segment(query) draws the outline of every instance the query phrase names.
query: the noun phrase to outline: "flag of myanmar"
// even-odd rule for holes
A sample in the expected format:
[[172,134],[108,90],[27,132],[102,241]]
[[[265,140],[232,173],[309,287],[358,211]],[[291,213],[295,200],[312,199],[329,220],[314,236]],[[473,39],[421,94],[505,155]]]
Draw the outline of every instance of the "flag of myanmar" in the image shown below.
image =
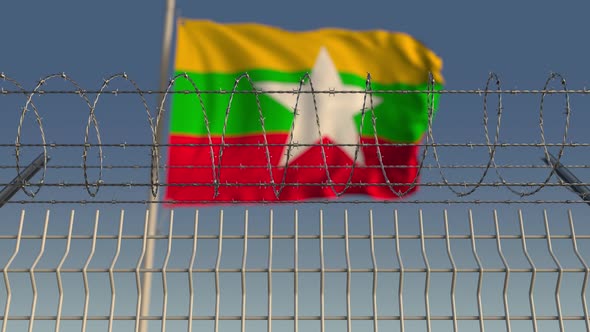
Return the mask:
[[[332,197],[345,194],[363,194],[382,199],[398,198],[396,192],[415,191],[411,186],[417,175],[417,162],[420,142],[428,126],[428,95],[424,93],[365,93],[368,73],[372,90],[427,90],[429,71],[437,83],[434,89],[440,89],[442,61],[424,45],[406,34],[383,31],[351,31],[340,29],[325,29],[303,32],[293,32],[257,24],[219,24],[207,21],[181,19],[178,24],[175,66],[176,74],[187,74],[174,81],[175,92],[192,91],[194,93],[174,93],[171,117],[167,199],[180,203],[220,202],[287,201]],[[235,88],[236,93],[210,93],[214,91],[231,91]]]

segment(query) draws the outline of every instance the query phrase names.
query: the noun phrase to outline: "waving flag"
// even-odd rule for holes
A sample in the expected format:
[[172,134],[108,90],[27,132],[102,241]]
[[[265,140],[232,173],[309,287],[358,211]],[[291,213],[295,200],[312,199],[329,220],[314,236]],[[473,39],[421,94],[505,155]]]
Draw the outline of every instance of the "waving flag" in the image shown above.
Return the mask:
[[[442,61],[431,51],[409,35],[382,31],[352,31],[340,29],[323,29],[306,32],[293,32],[257,24],[219,24],[208,21],[182,19],[178,24],[175,69],[176,74],[187,74],[175,80],[170,129],[167,199],[181,203],[219,202],[285,201],[333,197],[343,194],[363,194],[382,199],[398,198],[397,192],[414,192],[417,173],[418,146],[428,126],[428,95],[424,93],[392,93],[385,90],[426,90],[430,72],[437,83],[434,89],[440,89]],[[370,94],[364,92],[369,88],[377,92]],[[371,86],[366,86],[369,72]]]

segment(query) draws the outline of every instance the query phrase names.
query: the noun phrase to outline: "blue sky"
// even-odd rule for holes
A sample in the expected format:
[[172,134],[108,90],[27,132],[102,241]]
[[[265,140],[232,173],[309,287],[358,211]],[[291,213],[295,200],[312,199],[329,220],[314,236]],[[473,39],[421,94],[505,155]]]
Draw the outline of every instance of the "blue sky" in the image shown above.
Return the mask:
[[[489,71],[498,72],[510,84],[506,87],[522,87],[539,85],[549,71],[560,71],[573,83],[580,85],[587,84],[587,73],[580,66],[588,57],[588,47],[582,42],[584,34],[583,24],[588,4],[581,1],[562,6],[549,1],[525,2],[499,1],[477,4],[470,1],[403,3],[368,1],[358,4],[301,1],[291,5],[270,1],[235,2],[230,4],[211,2],[205,3],[178,0],[178,14],[185,17],[206,18],[224,22],[252,21],[275,25],[294,30],[302,30],[333,26],[355,29],[371,29],[376,28],[408,32],[424,42],[438,53],[445,61],[445,72],[449,87],[480,86]],[[60,1],[49,3],[39,1],[33,4],[29,2],[11,2],[4,5],[4,17],[1,23],[4,45],[1,59],[6,73],[11,73],[24,82],[31,82],[43,74],[55,71],[65,71],[93,83],[114,72],[126,71],[142,84],[149,85],[158,79],[158,72],[149,69],[158,66],[164,4],[160,2],[108,1],[86,5],[75,1]]]

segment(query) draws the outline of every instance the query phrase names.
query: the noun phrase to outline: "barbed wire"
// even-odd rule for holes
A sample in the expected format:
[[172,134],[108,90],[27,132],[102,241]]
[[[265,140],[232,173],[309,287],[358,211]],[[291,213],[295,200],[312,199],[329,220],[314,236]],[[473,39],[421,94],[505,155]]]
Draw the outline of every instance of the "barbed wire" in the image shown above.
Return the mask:
[[[352,187],[373,186],[387,187],[396,197],[404,197],[418,186],[429,187],[446,187],[459,198],[471,195],[480,187],[504,187],[521,199],[513,202],[523,202],[522,198],[534,195],[546,187],[564,186],[564,182],[550,183],[557,165],[504,165],[496,163],[496,155],[499,148],[522,147],[542,148],[545,156],[550,161],[548,147],[558,148],[556,159],[559,164],[566,148],[589,147],[590,143],[568,141],[571,113],[570,94],[590,94],[588,88],[569,90],[565,79],[558,73],[551,74],[546,80],[542,89],[508,90],[502,88],[499,76],[491,72],[483,89],[439,90],[431,74],[425,90],[385,90],[373,89],[371,75],[367,74],[364,91],[334,90],[314,90],[310,75],[306,74],[300,79],[298,89],[286,91],[255,89],[253,79],[246,73],[236,77],[232,90],[201,90],[188,74],[182,73],[175,76],[170,80],[167,89],[162,91],[140,89],[136,82],[124,73],[116,74],[106,78],[97,90],[85,90],[74,80],[64,73],[53,74],[40,79],[32,90],[27,90],[20,82],[0,72],[0,85],[4,82],[10,85],[10,89],[0,88],[0,95],[23,95],[26,99],[20,115],[15,143],[0,143],[0,147],[14,148],[15,166],[0,165],[0,169],[14,169],[20,174],[22,147],[41,147],[46,162],[49,148],[70,147],[83,147],[81,166],[56,165],[43,167],[41,178],[37,183],[23,182],[21,186],[24,193],[33,198],[38,194],[42,187],[84,187],[90,197],[95,197],[102,187],[120,187],[149,186],[155,198],[160,187],[177,186],[207,186],[213,188],[213,200],[218,196],[220,187],[250,185],[222,182],[222,169],[238,168],[243,169],[264,168],[268,174],[268,182],[257,183],[256,186],[271,188],[275,197],[279,198],[284,188],[292,186],[320,186],[329,188],[336,197],[343,195]],[[414,144],[380,142],[373,100],[373,96],[379,94],[426,94],[428,123],[423,141]],[[294,143],[295,120],[291,124],[287,142],[281,144],[268,142],[264,116],[259,96],[265,94],[296,94],[294,109],[298,109],[299,97],[305,94],[312,94],[317,129],[321,142],[314,144]],[[436,140],[433,125],[435,110],[435,95],[460,94],[477,95],[483,98],[483,122],[485,142],[443,143]],[[119,94],[137,95],[145,112],[150,131],[148,143],[103,143],[96,111],[101,96]],[[363,106],[360,112],[360,132],[366,126],[371,126],[375,143],[362,142],[360,136],[357,144],[336,144],[324,142],[319,117],[316,96],[323,94],[334,96],[353,93],[363,94]],[[48,94],[76,95],[82,98],[88,110],[83,143],[49,143],[44,130],[42,117],[35,103],[35,97]],[[178,144],[159,144],[156,135],[156,129],[162,120],[168,96],[176,94],[191,94],[197,97],[197,107],[201,108],[208,143]],[[540,131],[540,141],[526,143],[502,142],[501,133],[504,95],[518,95],[531,94],[540,96],[538,124]],[[231,113],[234,96],[240,94],[254,95],[262,134],[262,143],[251,144],[226,142],[227,123]],[[210,165],[178,166],[160,165],[161,148],[182,147],[204,147],[209,149]],[[544,115],[545,97],[553,94],[563,96],[564,114],[560,143],[550,143],[546,140]],[[439,147],[474,148],[486,148],[488,157],[480,165],[443,165],[441,161]],[[220,143],[214,143],[203,94],[228,94],[229,98],[225,114]],[[105,165],[103,148],[150,148],[150,165]],[[176,168],[211,170],[212,181],[208,183],[173,184],[161,182],[158,170]],[[262,147],[266,160],[266,165],[223,165],[223,154],[227,147]],[[390,146],[416,146],[420,148],[418,165],[388,165],[384,163],[381,148]],[[149,183],[107,183],[104,179],[103,170],[117,168],[150,169]],[[508,181],[500,170],[510,168],[544,168],[548,171],[543,180],[535,182]],[[292,149],[306,146],[319,147],[323,162],[319,165],[290,165]],[[73,168],[82,168],[84,181],[80,183],[46,183],[47,169]],[[319,183],[287,182],[287,171],[299,168],[323,169],[327,181]],[[328,165],[326,147],[354,147],[354,162],[349,166]],[[27,112],[32,112],[39,130],[41,144],[22,143],[22,129]],[[483,170],[476,181],[452,182],[444,169],[470,168]],[[357,183],[352,181],[355,172],[375,168],[381,170],[384,181],[380,183]],[[415,178],[408,182],[391,181],[387,173],[390,168],[416,169]],[[358,165],[357,161],[364,147],[376,147],[377,165]],[[272,165],[269,147],[285,147],[287,159],[284,165]],[[422,171],[436,169],[440,175],[442,182],[419,182]],[[348,180],[334,183],[330,169],[349,168]],[[73,87],[71,90],[47,90],[46,85],[58,79]],[[489,129],[490,115],[488,98],[495,97],[496,126]],[[148,105],[146,95],[163,94],[162,102],[152,111]],[[90,148],[98,148],[98,165],[89,165],[88,156]],[[175,90],[174,84],[182,80],[192,86],[193,90]],[[113,89],[109,88],[117,80],[130,85],[131,89]],[[500,181],[485,182],[492,168]],[[91,168],[99,170],[95,181],[91,181],[88,172]],[[237,89],[242,82],[247,83],[251,89]],[[424,163],[430,152],[435,163]],[[96,143],[90,143],[91,131],[96,135]],[[567,165],[567,167],[590,168],[588,165]],[[560,89],[551,89],[550,85],[556,82],[560,85]],[[304,82],[309,83],[309,89],[304,88]],[[529,187],[522,191],[515,187]],[[295,119],[299,112],[294,112]]]

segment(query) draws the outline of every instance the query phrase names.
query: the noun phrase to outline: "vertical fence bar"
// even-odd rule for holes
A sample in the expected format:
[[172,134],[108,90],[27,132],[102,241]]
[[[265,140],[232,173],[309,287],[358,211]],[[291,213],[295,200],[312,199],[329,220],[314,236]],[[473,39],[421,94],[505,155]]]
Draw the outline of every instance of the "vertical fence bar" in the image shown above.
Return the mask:
[[543,213],[544,217],[545,229],[547,237],[547,243],[549,252],[552,259],[556,265],[558,269],[558,274],[555,291],[555,299],[556,307],[560,329],[561,332],[565,331],[563,320],[563,318],[560,297],[560,293],[561,285],[563,274],[563,269],[558,259],[553,250],[552,245],[551,236],[547,214],[545,209]]
[[149,210],[146,210],[143,235],[142,240],[142,249],[135,268],[136,291],[137,293],[136,311],[135,324],[135,331],[138,332],[140,329],[141,318],[142,292],[142,288],[141,275],[140,271],[146,252],[147,241],[147,237],[149,229]]
[[215,306],[214,327],[215,332],[219,331],[219,321],[220,299],[220,267],[222,251],[223,224],[223,210],[220,210],[219,228],[218,247],[217,254],[216,263],[214,271],[215,277],[215,283],[216,295]]
[[64,294],[63,287],[61,272],[63,266],[68,256],[70,249],[71,240],[73,227],[74,217],[75,212],[72,209],[69,225],[65,251],[58,265],[56,270],[56,274],[58,289],[59,296],[58,301],[58,305],[56,318],[55,331],[58,332],[60,329],[60,325],[62,313],[63,305],[63,298]]
[[532,272],[529,290],[529,298],[531,314],[533,329],[534,332],[538,331],[537,317],[536,312],[534,298],[534,290],[537,270],[533,261],[531,257],[528,252],[524,227],[524,223],[522,214],[522,210],[519,209],[518,213],[519,217],[519,221],[521,233],[522,245],[523,251],[532,270]]
[[483,308],[481,290],[482,292],[483,276],[483,266],[479,257],[477,250],[475,236],[472,211],[470,208],[468,212],[469,218],[470,233],[471,245],[472,251],[477,264],[479,272],[478,273],[477,301],[479,320],[480,331],[485,332],[484,315]]
[[427,329],[428,332],[432,331],[431,320],[429,293],[430,286],[431,270],[425,247],[424,235],[423,218],[422,210],[420,208],[419,213],[419,227],[420,231],[421,251],[424,263],[426,268],[425,285],[424,297],[425,299],[425,309]]
[[114,277],[114,268],[120,254],[122,236],[124,219],[124,210],[121,210],[119,226],[117,237],[117,242],[116,251],[110,266],[108,270],[111,292],[111,300],[109,316],[108,321],[108,331],[112,332],[113,321],[114,317],[114,312],[116,301],[116,289]]
[[378,271],[378,267],[376,259],[375,250],[374,235],[373,212],[371,209],[369,212],[370,236],[371,257],[372,261],[373,275],[372,303],[373,307],[373,326],[374,332],[378,332],[378,321],[377,298],[377,289]]
[[94,230],[93,228],[92,238],[91,249],[82,271],[84,287],[85,294],[84,303],[82,322],[82,332],[86,331],[87,324],[90,293],[88,278],[88,268],[91,261],[95,253],[97,236],[98,231],[98,227],[100,212],[101,211],[97,210],[95,215]]
[[12,298],[12,290],[10,284],[8,272],[11,265],[15,258],[18,254],[20,249],[21,240],[25,214],[24,208],[21,213],[15,246],[13,253],[8,260],[3,269],[3,274],[6,290],[7,295],[5,303],[3,322],[2,328],[2,332],[6,332],[9,314],[10,307]]
[[199,215],[199,210],[195,210],[195,216],[193,236],[193,241],[192,254],[190,259],[189,272],[188,279],[189,277],[189,293],[188,322],[188,326],[187,328],[188,332],[192,332],[193,319],[194,303],[194,282],[193,278],[194,270],[194,266],[197,252],[197,248]]
[[575,254],[578,259],[583,265],[585,270],[583,284],[581,294],[581,298],[584,315],[585,325],[586,323],[586,329],[590,331],[590,322],[589,318],[587,302],[586,293],[590,271],[590,268],[583,257],[581,255],[578,249],[574,224],[571,210],[568,210],[568,216],[571,233],[572,239],[572,243]]
[[174,210],[171,210],[170,213],[169,227],[168,240],[167,252],[164,261],[162,269],[163,298],[162,309],[162,315],[161,328],[162,332],[166,332],[166,321],[167,313],[168,295],[167,270],[169,261],[171,253],[172,245],[172,240],[174,217]]
[[404,266],[401,254],[399,241],[400,237],[398,223],[398,211],[394,209],[394,219],[395,239],[397,258],[399,263],[400,269],[399,281],[398,292],[399,308],[400,324],[400,332],[405,332],[404,313],[403,297],[404,275]]
[[299,210],[295,209],[294,216],[294,332],[298,332],[299,330],[299,284],[298,275],[299,271],[298,256],[299,251],[298,250],[299,246],[298,245],[298,211]]
[[148,332],[148,321],[141,318],[149,315],[150,313],[151,293],[153,274],[150,270],[153,266],[154,254],[155,254],[156,240],[153,236],[157,235],[157,215],[158,207],[157,203],[150,203],[147,211],[148,229],[147,237],[144,240],[146,248],[145,253],[142,257],[143,265],[143,278],[141,284],[142,288],[140,292],[141,302],[139,306],[141,311],[140,314],[140,319],[139,332]]
[[32,332],[33,330],[35,318],[35,312],[38,298],[38,294],[36,282],[35,277],[35,270],[37,265],[44,253],[47,235],[49,219],[50,211],[47,209],[44,225],[43,233],[42,237],[40,250],[38,255],[34,261],[32,265],[29,273],[32,287],[33,296],[31,308],[31,315],[28,328],[28,332]]
[[273,254],[272,256],[273,250],[273,211],[271,208],[269,219],[269,243],[268,266],[268,271],[267,275],[268,279],[267,281],[268,291],[268,312],[267,331],[272,332],[272,260]]
[[451,264],[452,270],[452,275],[450,296],[451,300],[451,309],[452,313],[453,329],[454,332],[458,332],[457,312],[456,307],[456,288],[457,272],[457,268],[453,256],[450,241],[450,237],[448,221],[448,214],[446,208],[444,211],[444,223],[445,231],[446,247],[448,256]]
[[501,238],[498,219],[497,210],[494,209],[493,213],[496,233],[497,247],[498,252],[501,259],[504,267],[506,271],[505,274],[503,290],[503,301],[504,307],[506,328],[507,332],[511,332],[510,312],[508,302],[508,290],[510,275],[510,268],[508,264],[507,260],[503,252],[501,244]]
[[323,214],[323,210],[320,210],[319,228],[319,243],[320,265],[320,331],[323,332],[325,331],[325,312],[324,308],[325,300],[325,273],[324,250],[324,237]]
[[241,331],[245,332],[246,328],[246,274],[248,247],[248,211],[246,209],[244,219],[244,234],[243,251],[241,269],[241,284],[242,288],[241,307]]
[[347,325],[347,331],[350,332],[352,331],[351,298],[351,278],[352,274],[351,273],[352,269],[350,260],[349,239],[349,233],[348,212],[349,211],[345,210],[344,227],[345,225],[345,247],[346,269],[346,309],[347,317],[346,315]]

